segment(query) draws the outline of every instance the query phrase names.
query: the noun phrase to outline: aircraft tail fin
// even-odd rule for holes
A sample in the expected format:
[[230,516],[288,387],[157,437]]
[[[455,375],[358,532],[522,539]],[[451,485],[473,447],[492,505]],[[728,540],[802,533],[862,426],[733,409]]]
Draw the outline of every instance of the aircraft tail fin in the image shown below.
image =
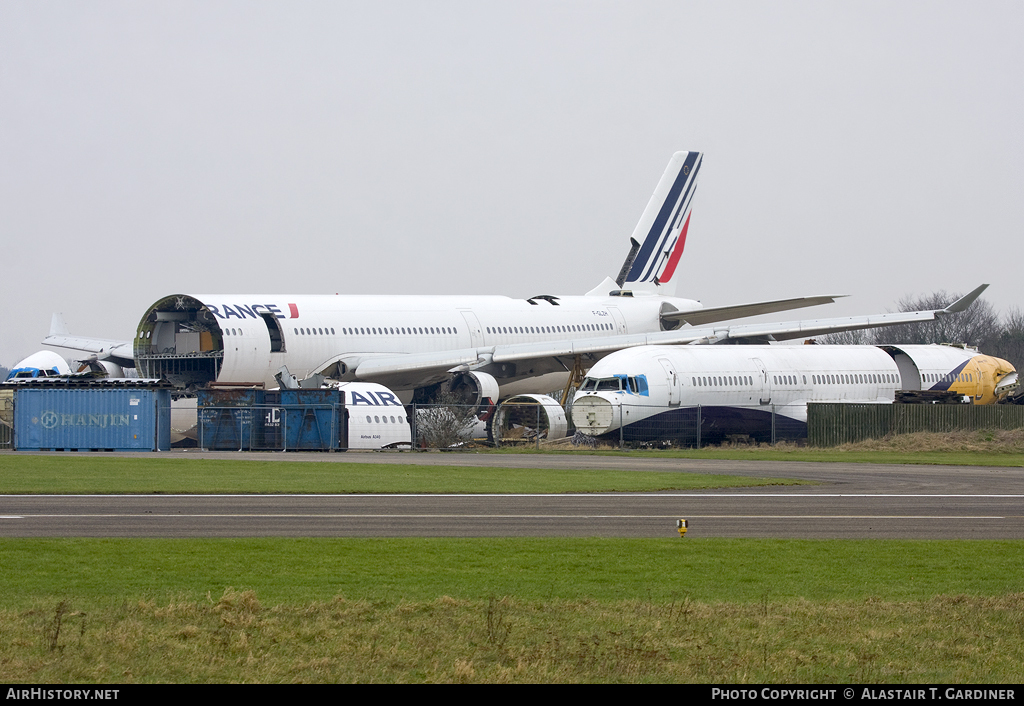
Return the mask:
[[681,152],[674,153],[632,235],[631,241],[640,243],[639,249],[631,252],[620,276],[622,289],[672,295],[675,289],[674,274],[684,248],[690,219],[692,202],[703,155],[699,152]]

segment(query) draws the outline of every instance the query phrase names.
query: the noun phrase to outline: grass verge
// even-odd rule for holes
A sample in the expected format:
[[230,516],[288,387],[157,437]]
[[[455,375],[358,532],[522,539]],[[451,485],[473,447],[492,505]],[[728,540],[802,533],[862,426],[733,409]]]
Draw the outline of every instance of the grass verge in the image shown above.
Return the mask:
[[986,684],[1019,682],[1024,616],[1024,594],[991,598],[944,596],[913,602],[865,601],[810,602],[798,600],[760,605],[710,604],[686,600],[670,604],[624,601],[525,601],[512,597],[466,600],[452,598],[384,604],[341,598],[296,605],[267,605],[254,593],[229,589],[209,599],[158,603],[142,600],[80,611],[73,603],[42,604],[22,612],[0,610],[6,641],[0,649],[0,679],[7,683],[417,683],[779,683]]
[[[590,453],[598,455],[639,454],[662,458],[712,459],[727,460],[835,462],[858,463],[1024,467],[1024,429],[1008,431],[1001,430],[955,431],[944,433],[920,433],[896,435],[828,448],[809,447],[783,442],[776,445],[726,445],[696,449],[682,449],[637,451],[619,450],[610,444],[594,450],[583,450],[573,447],[565,440],[554,441],[542,446],[542,453]],[[496,449],[493,453],[538,453],[531,448]]]
[[1017,681],[1024,654],[1024,543],[999,541],[608,540],[601,539],[417,540],[47,540],[0,541],[0,626],[0,682],[414,682],[418,681],[557,682],[627,681],[960,683]]
[[130,458],[101,456],[0,454],[0,494],[98,494],[139,493],[194,494],[207,493],[508,493],[618,492],[776,485],[797,485],[803,481],[723,475],[615,471],[598,469],[572,470],[495,468],[451,466],[421,466],[406,464],[365,464],[330,461],[292,462],[142,456]]
[[324,600],[337,595],[376,601],[431,600],[443,595],[468,599],[508,595],[530,600],[647,600],[663,603],[685,597],[696,600],[738,602],[799,598],[815,601],[880,597],[897,600],[918,600],[942,594],[1000,595],[1024,591],[1024,541],[819,540],[531,538],[465,539],[422,538],[383,539],[261,538],[253,539],[0,539],[0,598],[7,607],[32,596],[75,597],[92,601],[126,597],[164,600],[178,596],[218,595],[227,586],[258,592],[261,600],[272,603]]

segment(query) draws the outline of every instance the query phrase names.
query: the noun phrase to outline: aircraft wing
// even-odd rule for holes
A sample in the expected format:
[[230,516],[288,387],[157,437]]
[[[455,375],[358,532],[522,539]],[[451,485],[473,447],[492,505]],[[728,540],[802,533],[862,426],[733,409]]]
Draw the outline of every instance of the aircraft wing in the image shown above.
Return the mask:
[[98,360],[108,360],[123,367],[135,367],[133,343],[128,341],[71,336],[60,314],[54,313],[51,320],[51,326],[49,334],[41,342],[46,345],[91,353]]
[[730,320],[831,303],[845,295],[822,295],[761,302],[721,307],[705,308],[696,311],[678,312],[661,312],[662,318],[677,321],[695,326],[721,321]]
[[944,315],[961,312],[977,299],[988,285],[982,285],[944,309],[878,314],[863,316],[719,326],[693,327],[672,331],[639,334],[604,336],[582,339],[505,345],[423,354],[375,355],[352,363],[356,378],[402,389],[431,384],[445,379],[448,373],[473,370],[492,374],[499,380],[534,376],[569,370],[576,355],[591,364],[616,350],[647,345],[681,345],[779,341],[816,336],[830,333],[933,320]]
[[787,340],[817,336],[825,334],[934,320],[939,317],[964,311],[974,302],[989,285],[984,284],[943,309],[877,314],[864,316],[844,317],[788,322],[773,322],[765,324],[745,324],[726,327],[703,339],[695,339],[692,343],[721,343],[729,340],[741,342],[745,340],[758,342]]
[[487,349],[464,349],[460,350],[416,354],[376,355],[359,360],[352,361],[356,378],[363,381],[376,382],[393,389],[408,389],[429,385],[446,379],[449,372],[464,371],[477,368],[486,361]]

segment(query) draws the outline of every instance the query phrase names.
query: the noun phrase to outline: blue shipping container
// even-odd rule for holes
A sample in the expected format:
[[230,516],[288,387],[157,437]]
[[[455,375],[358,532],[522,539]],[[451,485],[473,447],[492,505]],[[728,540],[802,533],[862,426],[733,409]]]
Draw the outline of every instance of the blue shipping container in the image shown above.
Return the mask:
[[286,448],[290,450],[334,450],[339,448],[344,408],[341,393],[337,390],[293,390],[280,390],[281,405],[284,410],[284,429]]
[[247,450],[260,447],[259,429],[256,423],[260,421],[260,407],[263,403],[265,393],[263,389],[249,388],[216,388],[200,390],[198,394],[197,406],[198,410],[198,439],[200,447],[205,450]]
[[324,389],[301,389],[265,391],[247,388],[224,389],[215,388],[200,391],[198,398],[199,445],[205,450],[338,450],[346,437],[344,394],[338,390]]
[[25,387],[15,390],[14,447],[20,450],[85,450],[152,451],[170,449],[170,390],[137,388],[121,389],[54,389]]

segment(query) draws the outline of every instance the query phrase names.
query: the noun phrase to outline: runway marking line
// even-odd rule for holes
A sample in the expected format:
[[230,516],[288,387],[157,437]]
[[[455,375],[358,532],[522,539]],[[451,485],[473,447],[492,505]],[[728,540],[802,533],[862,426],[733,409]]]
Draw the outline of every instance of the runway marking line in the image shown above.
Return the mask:
[[[362,518],[376,519],[387,518],[401,519],[416,518],[516,519],[678,519],[679,513],[664,515],[527,514],[376,514],[362,513],[340,514],[296,514],[292,513],[272,514],[241,513],[235,514],[187,514],[179,513],[169,514],[141,513],[137,514],[34,514],[19,516],[0,516],[0,519],[69,518],[180,518],[184,519],[205,518],[310,518],[339,519]],[[955,516],[951,515],[931,516],[905,515],[696,515],[687,513],[687,518],[700,519],[904,519],[927,520],[963,520],[1008,519],[1018,516]]]
[[154,500],[169,498],[243,498],[272,500],[283,498],[461,498],[465,499],[482,498],[563,498],[648,497],[664,498],[669,497],[701,498],[716,497],[755,497],[842,498],[847,497],[940,498],[1024,498],[1024,494],[942,494],[864,493],[671,493],[594,492],[590,493],[557,493],[533,494],[491,493],[487,494],[459,493],[437,494],[420,493],[324,494],[102,494],[73,495],[69,494],[36,494],[0,495],[0,503],[5,498],[27,499],[34,498],[142,498]]

